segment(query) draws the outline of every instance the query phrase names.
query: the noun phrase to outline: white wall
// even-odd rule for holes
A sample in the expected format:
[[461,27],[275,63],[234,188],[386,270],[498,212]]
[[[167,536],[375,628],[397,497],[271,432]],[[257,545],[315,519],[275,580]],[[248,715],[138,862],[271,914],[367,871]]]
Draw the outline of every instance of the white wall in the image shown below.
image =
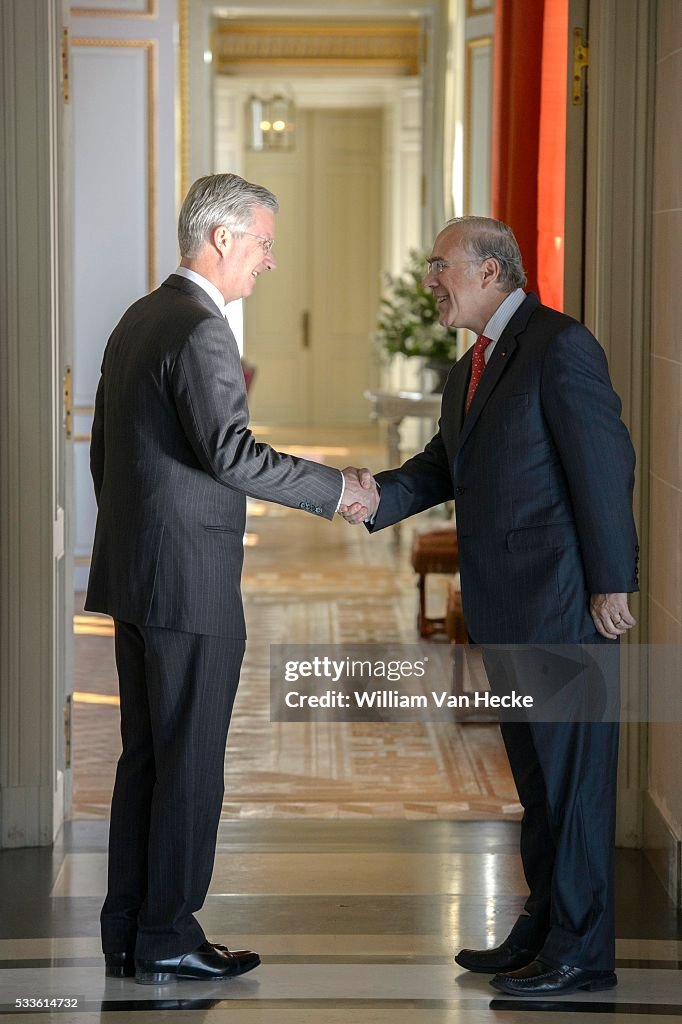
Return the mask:
[[89,471],[88,447],[94,402],[103,350],[109,335],[128,305],[156,286],[176,267],[176,157],[175,124],[177,0],[85,0],[71,5],[71,58],[73,201],[73,264],[71,276],[74,326],[75,486],[75,589],[85,589],[96,511]]
[[64,250],[60,159],[63,106],[60,53],[61,13],[59,0],[4,0],[0,7],[0,60],[2,64],[0,122],[3,153],[0,172],[0,298],[0,718],[0,847],[50,845],[69,801],[63,722],[69,642],[68,551],[68,532],[64,531],[69,457],[63,422],[63,301],[60,286],[60,257]]

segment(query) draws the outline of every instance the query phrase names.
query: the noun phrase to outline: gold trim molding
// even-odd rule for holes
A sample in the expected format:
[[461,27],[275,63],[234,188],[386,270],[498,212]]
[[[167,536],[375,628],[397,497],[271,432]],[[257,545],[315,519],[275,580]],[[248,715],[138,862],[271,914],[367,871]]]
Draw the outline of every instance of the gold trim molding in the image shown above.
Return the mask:
[[472,81],[473,51],[487,47],[492,50],[492,36],[484,36],[466,40],[465,69],[465,109],[463,146],[464,150],[464,214],[470,214],[471,192],[471,185],[470,162],[472,133],[471,129],[472,115]]
[[221,20],[216,23],[213,40],[213,57],[216,73],[232,74],[242,71],[277,67],[306,71],[335,70],[352,67],[354,71],[377,70],[403,75],[417,75],[420,70],[422,47],[421,23],[417,19],[409,21],[360,22],[342,21],[243,21]]
[[158,0],[146,0],[146,9],[143,11],[132,11],[118,8],[104,8],[78,7],[72,8],[70,12],[72,16],[91,17],[150,19],[158,17]]
[[183,200],[189,188],[190,164],[189,135],[190,107],[190,65],[189,42],[189,0],[178,0],[178,19],[179,33],[178,56],[178,161],[180,175],[179,180],[179,203]]
[[492,1],[487,3],[480,7],[476,7],[476,0],[467,0],[467,6],[466,13],[467,17],[474,17],[492,13],[494,5]]
[[105,38],[72,38],[72,46],[98,48],[124,48],[141,49],[146,52],[147,104],[147,289],[152,291],[156,285],[156,190],[157,168],[156,145],[157,127],[156,120],[157,98],[157,40]]

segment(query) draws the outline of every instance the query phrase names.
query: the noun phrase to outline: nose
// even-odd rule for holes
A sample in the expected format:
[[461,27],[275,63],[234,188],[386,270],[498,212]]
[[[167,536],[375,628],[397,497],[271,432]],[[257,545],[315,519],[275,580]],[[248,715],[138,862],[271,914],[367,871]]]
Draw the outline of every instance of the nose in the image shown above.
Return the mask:
[[268,270],[274,270],[277,266],[273,251],[271,251],[265,254],[263,261],[264,266]]
[[436,276],[432,270],[428,270],[422,280],[422,286],[425,288],[433,288],[437,285],[437,280]]

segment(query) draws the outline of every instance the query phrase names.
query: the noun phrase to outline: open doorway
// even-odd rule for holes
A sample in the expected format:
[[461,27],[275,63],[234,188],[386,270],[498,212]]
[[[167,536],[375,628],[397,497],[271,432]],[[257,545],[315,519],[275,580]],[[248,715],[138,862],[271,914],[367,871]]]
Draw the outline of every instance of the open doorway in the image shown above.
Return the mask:
[[378,367],[372,339],[380,294],[382,110],[300,110],[296,124],[296,146],[292,152],[246,152],[244,164],[245,177],[270,187],[283,200],[277,222],[277,274],[266,275],[245,308],[244,355],[257,369],[256,386],[250,403],[252,415],[257,422],[287,426],[368,426],[368,409],[363,390],[377,385]]

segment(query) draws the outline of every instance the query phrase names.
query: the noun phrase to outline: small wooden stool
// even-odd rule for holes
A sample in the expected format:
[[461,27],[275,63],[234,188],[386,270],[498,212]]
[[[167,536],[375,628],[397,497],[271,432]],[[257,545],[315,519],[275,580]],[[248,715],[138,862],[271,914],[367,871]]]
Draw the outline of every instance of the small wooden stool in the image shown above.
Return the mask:
[[435,618],[427,618],[426,611],[425,578],[428,573],[442,573],[453,575],[458,571],[458,550],[456,528],[452,527],[415,534],[411,554],[411,563],[418,576],[417,584],[419,596],[418,625],[419,634],[423,639],[438,634],[446,634],[446,616]]
[[[469,638],[463,614],[461,593],[457,580],[448,585],[446,616],[446,628],[448,637],[452,645],[452,694],[460,698],[465,695],[472,699],[477,691],[465,690],[465,659],[469,659],[468,663],[470,671],[476,662],[478,666],[478,674],[483,671],[480,650],[469,646]],[[454,713],[454,720],[460,722],[495,722],[499,720],[496,711],[480,709],[473,707],[458,707]]]

